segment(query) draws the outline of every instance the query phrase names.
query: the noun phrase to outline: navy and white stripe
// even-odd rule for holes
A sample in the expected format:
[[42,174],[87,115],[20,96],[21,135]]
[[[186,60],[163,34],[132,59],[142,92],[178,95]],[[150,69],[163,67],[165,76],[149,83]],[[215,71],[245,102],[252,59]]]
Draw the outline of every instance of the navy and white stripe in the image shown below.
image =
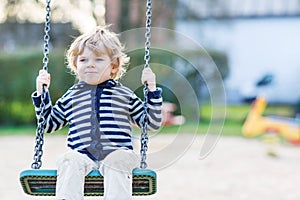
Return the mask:
[[[72,87],[52,106],[49,93],[46,94],[46,102],[45,111],[46,125],[45,132],[50,133],[60,129],[69,123],[69,131],[67,143],[70,148],[79,152],[86,154],[93,160],[101,160],[109,153],[119,148],[128,149],[132,149],[131,132],[132,132],[131,121],[141,127],[141,120],[144,113],[143,102],[129,89],[123,86],[118,82],[114,80],[110,80],[95,86],[89,85],[83,82],[76,84]],[[149,121],[149,130],[155,130],[159,128],[161,124],[161,106],[162,104],[161,89],[154,91],[149,91],[148,95]],[[32,97],[36,112],[37,118],[40,113],[41,96],[37,96],[35,92]]]

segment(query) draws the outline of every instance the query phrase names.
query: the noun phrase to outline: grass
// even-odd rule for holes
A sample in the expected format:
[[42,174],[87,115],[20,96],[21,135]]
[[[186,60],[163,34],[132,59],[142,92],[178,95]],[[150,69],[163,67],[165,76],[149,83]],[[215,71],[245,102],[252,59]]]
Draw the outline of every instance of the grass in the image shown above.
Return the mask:
[[[218,133],[221,131],[223,136],[242,136],[241,131],[244,121],[246,118],[250,108],[250,105],[247,104],[243,105],[228,105],[226,108],[226,116],[225,120],[221,119],[214,119],[214,121],[210,121],[211,115],[211,110],[210,106],[202,106],[200,110],[201,118],[199,123],[187,121],[184,125],[180,126],[169,126],[163,127],[159,132],[165,134],[179,133],[177,132],[186,133],[193,133],[204,134],[208,132],[213,133]],[[36,127],[32,126],[17,126],[1,127],[0,125],[0,135],[35,135],[35,131]],[[292,117],[292,107],[288,106],[277,106],[268,106],[265,112],[267,116],[268,115],[277,115],[289,117]],[[69,128],[65,128],[51,135],[67,134]],[[140,130],[139,129],[135,129],[134,132],[139,134]]]
[[4,127],[0,127],[0,135],[30,135],[35,134],[35,127],[31,126],[6,126]]
[[[36,127],[34,126],[6,126],[4,127],[0,127],[0,136],[15,135],[33,135],[33,137],[36,133]],[[62,134],[67,134],[68,129],[67,128],[63,128],[63,129],[56,132],[55,135]]]

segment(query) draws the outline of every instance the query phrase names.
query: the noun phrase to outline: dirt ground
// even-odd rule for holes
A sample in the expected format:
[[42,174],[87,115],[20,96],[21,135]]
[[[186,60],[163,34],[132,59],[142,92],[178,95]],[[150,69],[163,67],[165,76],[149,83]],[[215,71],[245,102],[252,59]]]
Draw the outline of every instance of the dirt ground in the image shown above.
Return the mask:
[[[254,200],[300,200],[300,148],[286,144],[281,144],[274,147],[277,157],[267,156],[268,146],[260,140],[232,137],[221,137],[216,144],[212,151],[204,158],[200,159],[200,153],[203,142],[208,139],[200,135],[195,137],[189,134],[175,134],[173,135],[157,135],[151,139],[150,143],[149,158],[149,168],[156,170],[158,177],[158,191],[155,195],[147,197],[134,197],[135,200],[143,199],[150,200]],[[54,199],[54,197],[32,197],[24,194],[19,182],[19,173],[24,169],[29,169],[33,156],[34,136],[0,136],[1,167],[0,174],[0,200],[22,200],[45,199]],[[42,169],[55,168],[55,160],[60,154],[66,150],[65,143],[65,136],[46,136]],[[100,197],[89,197],[88,199],[103,199]]]

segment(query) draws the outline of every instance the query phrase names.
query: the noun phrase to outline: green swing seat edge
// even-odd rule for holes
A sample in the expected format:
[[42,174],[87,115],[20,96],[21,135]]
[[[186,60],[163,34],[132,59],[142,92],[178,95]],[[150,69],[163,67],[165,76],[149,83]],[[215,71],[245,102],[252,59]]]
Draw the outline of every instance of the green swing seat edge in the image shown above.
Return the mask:
[[[20,181],[23,189],[26,194],[36,196],[55,196],[55,188],[56,182],[57,170],[45,169],[28,169],[30,170],[25,170],[20,173]],[[153,170],[147,169],[133,169],[133,183],[132,187],[134,196],[142,196],[155,194],[157,190],[157,185],[156,174]],[[103,196],[104,192],[103,181],[103,177],[99,171],[100,170],[93,170],[85,177],[85,181],[84,196]]]

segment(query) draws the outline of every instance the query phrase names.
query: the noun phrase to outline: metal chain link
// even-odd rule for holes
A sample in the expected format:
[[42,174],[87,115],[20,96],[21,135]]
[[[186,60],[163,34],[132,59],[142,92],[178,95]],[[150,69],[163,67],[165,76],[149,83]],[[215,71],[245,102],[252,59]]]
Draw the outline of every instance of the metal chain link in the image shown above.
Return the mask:
[[44,52],[43,65],[43,69],[47,71],[48,71],[48,67],[49,57],[48,59],[49,52],[49,48],[50,34],[49,36],[50,30],[50,24],[51,20],[50,16],[51,12],[50,6],[51,0],[46,0],[46,17],[44,29],[44,49],[43,54]]
[[145,63],[144,68],[149,67],[150,55],[150,51],[151,41],[150,43],[151,35],[151,25],[152,7],[152,0],[147,0],[147,4],[146,19],[146,29],[145,36],[146,40],[145,45],[145,54],[144,59]]
[[[144,112],[142,122],[141,144],[141,148],[140,153],[141,157],[140,168],[144,169],[147,168],[146,158],[147,154],[148,146],[148,139],[149,141],[148,134],[148,120],[149,116],[148,111],[148,88],[146,83],[144,86],[144,105],[143,103]],[[150,44],[151,34],[151,26],[152,6],[152,0],[147,0],[146,22],[146,31],[145,36],[146,40],[145,45],[145,54],[144,59],[145,63],[144,68],[151,67],[149,66],[150,56],[150,50],[151,42]]]
[[[43,91],[41,96],[40,113],[38,117],[38,125],[36,131],[36,137],[35,142],[36,142],[34,150],[34,161],[31,166],[32,169],[39,169],[42,165],[42,163],[41,158],[43,154],[43,150],[42,150],[44,142],[44,130],[46,123],[45,116],[45,107],[46,91],[46,87],[44,84],[43,89]],[[44,30],[44,47],[43,51],[44,55],[43,62],[43,69],[47,71],[48,71],[49,53],[49,46],[50,34],[49,36],[50,28],[50,16],[51,12],[50,5],[51,0],[46,0],[46,18]]]

